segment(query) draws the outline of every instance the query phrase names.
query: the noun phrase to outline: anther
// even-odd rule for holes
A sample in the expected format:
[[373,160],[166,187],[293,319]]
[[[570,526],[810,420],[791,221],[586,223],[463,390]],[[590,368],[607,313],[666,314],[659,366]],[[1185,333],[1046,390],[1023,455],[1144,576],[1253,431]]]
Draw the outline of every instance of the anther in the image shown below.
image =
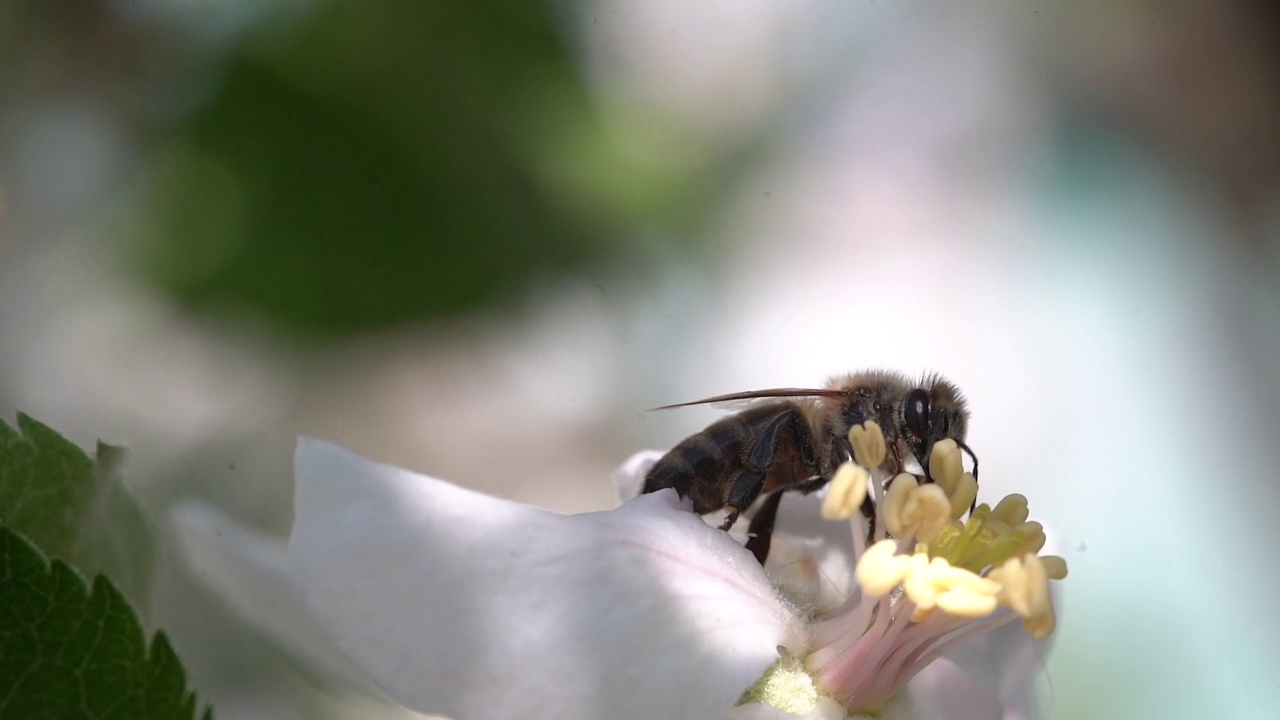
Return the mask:
[[1061,580],[1066,578],[1068,574],[1068,568],[1066,560],[1059,556],[1039,556],[1039,559],[1044,568],[1047,578],[1053,580]]
[[949,496],[953,494],[960,482],[963,471],[962,458],[956,442],[949,437],[934,444],[930,454],[929,469],[933,480],[942,487]]
[[1001,521],[1011,526],[1016,526],[1026,521],[1029,516],[1028,502],[1025,496],[1015,493],[1004,497],[992,511],[991,515],[993,519]]
[[884,512],[886,527],[893,536],[902,538],[913,532],[919,541],[927,543],[936,539],[950,520],[951,504],[945,492],[935,484],[918,485],[916,477],[908,473],[902,473],[895,478],[891,484],[884,503]]
[[858,560],[855,570],[855,577],[862,590],[872,597],[881,597],[888,594],[903,582],[907,575],[911,562],[911,558],[897,554],[897,540],[885,539],[869,547]]
[[1048,572],[1041,559],[1031,553],[1018,557],[1011,558],[989,572],[987,577],[1001,584],[998,600],[1023,618],[1023,627],[1036,639],[1043,638],[1051,632],[1056,622],[1048,590]]
[[1047,540],[1041,523],[1034,521],[1020,523],[1012,531],[1022,538],[1022,543],[1019,547],[1019,554],[1029,553],[1034,554],[1043,548]]
[[969,511],[973,506],[977,496],[978,487],[977,482],[972,473],[961,473],[956,489],[949,491],[951,507],[950,519],[957,520],[965,513]]
[[876,422],[868,421],[850,428],[848,438],[854,450],[855,459],[857,464],[869,470],[879,467],[885,460],[887,453],[886,441],[882,430]]
[[832,478],[821,507],[821,515],[826,520],[843,520],[852,517],[860,508],[867,493],[867,484],[870,477],[867,469],[852,462],[846,461],[839,466]]

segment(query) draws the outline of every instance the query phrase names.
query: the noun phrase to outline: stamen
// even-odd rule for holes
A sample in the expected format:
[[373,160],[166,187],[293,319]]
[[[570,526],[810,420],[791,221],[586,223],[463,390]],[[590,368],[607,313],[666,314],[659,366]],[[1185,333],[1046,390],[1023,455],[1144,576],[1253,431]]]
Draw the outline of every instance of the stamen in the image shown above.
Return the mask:
[[904,524],[900,521],[902,510],[911,494],[918,484],[916,477],[908,473],[901,473],[893,479],[889,485],[882,504],[878,508],[883,516],[883,524],[889,533],[897,537],[902,537],[906,535]]
[[848,460],[839,466],[833,476],[821,507],[821,515],[826,520],[841,520],[850,518],[859,510],[867,494],[867,486],[870,476],[867,469]]
[[934,444],[930,454],[929,469],[933,479],[949,496],[954,494],[960,483],[963,472],[962,458],[957,443],[952,439],[946,438]]
[[869,470],[879,467],[884,461],[887,455],[887,447],[883,431],[875,421],[869,421],[853,426],[849,431],[848,438],[853,448],[857,464]]
[[1023,626],[1035,639],[1041,639],[1051,632],[1056,622],[1048,589],[1048,575],[1042,560],[1033,554],[1027,554],[1021,557],[1010,558],[999,567],[991,570],[987,576],[1000,584],[999,601],[1023,618]]
[[855,577],[862,590],[871,597],[884,597],[905,580],[910,568],[911,558],[897,554],[898,542],[887,538],[873,545],[859,558],[855,570]]
[[1012,531],[1023,538],[1023,543],[1020,549],[1020,554],[1027,553],[1033,554],[1039,552],[1043,547],[1047,540],[1041,523],[1035,521],[1023,522]]
[[930,610],[936,606],[951,615],[962,617],[985,617],[997,608],[997,594],[1001,588],[999,583],[963,569],[953,567],[942,558],[929,559],[925,552],[917,552],[912,557],[909,574],[903,585],[906,594],[920,609]]
[[1029,515],[1028,502],[1026,497],[1020,494],[1010,494],[1002,499],[991,513],[991,517],[1012,526],[1020,524],[1026,521]]
[[[821,692],[837,700],[849,711],[874,713],[895,697],[910,679],[956,645],[1020,618],[1024,629],[1035,638],[1046,637],[1057,625],[1047,581],[1067,577],[1066,561],[1057,556],[1036,557],[1046,541],[1042,525],[1030,520],[1026,497],[1012,494],[995,505],[974,505],[978,489],[975,476],[963,470],[961,451],[953,440],[941,440],[933,446],[930,457],[931,483],[905,471],[887,482],[885,439],[879,426],[870,421],[849,430],[854,457],[835,471],[821,512],[825,518],[850,520],[856,549],[855,586],[841,605],[813,619],[810,653],[803,662]],[[859,510],[869,488],[874,495],[876,542],[864,549],[867,533]]]
[[914,537],[923,542],[930,542],[937,538],[950,519],[951,503],[943,489],[935,484],[919,485],[915,476],[909,473],[901,473],[892,481],[883,506],[885,525],[891,534],[899,538]]
[[1050,580],[1061,580],[1066,578],[1068,573],[1068,568],[1065,559],[1059,556],[1039,556],[1039,560],[1044,567],[1046,575]]
[[969,510],[976,500],[978,488],[977,481],[971,473],[966,472],[961,474],[956,488],[948,492],[951,503],[951,518],[956,521]]

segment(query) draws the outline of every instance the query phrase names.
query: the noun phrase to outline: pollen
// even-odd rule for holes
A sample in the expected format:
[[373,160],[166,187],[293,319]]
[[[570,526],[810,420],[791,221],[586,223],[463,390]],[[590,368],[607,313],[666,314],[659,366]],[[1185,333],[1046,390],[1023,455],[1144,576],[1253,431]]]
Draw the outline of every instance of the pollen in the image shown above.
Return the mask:
[[[1000,584],[999,602],[1012,610],[1023,619],[1023,628],[1038,640],[1051,633],[1056,623],[1048,586],[1049,573],[1045,563],[1036,555],[1029,553],[1023,556],[1008,559],[1000,566],[991,570],[989,576]],[[1054,562],[1055,570],[1065,571],[1065,562]]]
[[900,473],[891,484],[884,500],[884,515],[886,527],[891,534],[900,538],[912,536],[922,542],[931,542],[936,539],[951,518],[952,504],[943,489],[935,484],[919,484],[916,477],[909,473]]
[[821,515],[825,520],[841,520],[850,518],[861,506],[867,494],[867,485],[870,478],[867,469],[852,462],[846,461],[839,466],[829,484],[828,492],[821,505]]
[[935,482],[949,495],[953,495],[959,485],[964,474],[961,455],[957,444],[954,440],[947,438],[934,444],[930,456],[930,473]]
[[849,441],[854,451],[854,456],[857,464],[869,470],[873,470],[883,464],[887,455],[887,446],[883,431],[875,421],[868,421],[850,428],[848,436]]
[[[803,661],[822,691],[853,712],[876,712],[892,699],[914,675],[958,644],[1018,620],[1027,634],[1040,639],[1053,632],[1057,623],[1048,582],[1066,578],[1068,571],[1064,558],[1038,555],[1047,540],[1042,526],[1030,518],[1027,498],[1017,494],[973,507],[979,491],[975,477],[963,469],[961,454],[954,440],[935,443],[927,466],[932,483],[906,471],[891,478],[884,462],[883,435],[873,422],[850,430],[856,465],[847,462],[837,470],[822,510],[824,517],[844,517],[851,523],[857,560],[853,574],[856,585],[841,605],[814,618],[809,656]],[[868,526],[856,512],[869,488],[875,493],[875,525]],[[870,527],[880,539],[877,543],[867,536]]]
[[[928,549],[930,556],[943,558],[954,566],[976,571],[999,565],[1010,558],[1027,554],[1036,554],[1043,548],[1046,538],[1041,523],[1025,520],[1027,513],[1026,499],[1021,496],[1009,496],[1000,502],[994,510],[986,504],[979,505],[964,522],[953,520],[942,527]],[[1062,561],[1061,571],[1065,578],[1065,561]]]
[[897,554],[897,542],[893,540],[882,540],[866,550],[858,561],[855,571],[856,578],[861,588],[872,597],[881,597],[886,595],[903,582],[909,572],[911,559]]
[[948,492],[951,506],[951,519],[957,520],[966,513],[976,500],[978,488],[976,479],[970,472],[965,472],[960,475],[954,490]]
[[767,669],[760,681],[746,691],[739,701],[739,705],[759,703],[774,707],[795,715],[803,715],[812,712],[819,702],[819,695],[813,679],[805,670],[801,662],[783,649],[779,660]]
[[873,597],[883,597],[901,584],[906,597],[916,606],[912,620],[919,622],[936,607],[951,615],[968,618],[985,617],[995,610],[1002,587],[1000,583],[963,569],[953,567],[941,558],[930,559],[922,549],[909,556],[896,553],[897,541],[885,540],[871,547],[858,563],[856,576],[862,590]]

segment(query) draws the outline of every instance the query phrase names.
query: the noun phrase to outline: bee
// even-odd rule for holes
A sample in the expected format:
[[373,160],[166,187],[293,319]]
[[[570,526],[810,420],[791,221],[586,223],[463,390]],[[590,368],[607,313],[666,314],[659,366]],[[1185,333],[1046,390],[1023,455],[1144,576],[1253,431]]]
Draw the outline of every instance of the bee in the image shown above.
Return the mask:
[[[727,531],[762,494],[767,499],[750,522],[747,547],[763,565],[767,557],[778,508],[783,492],[812,493],[827,484],[838,467],[854,455],[847,435],[851,427],[875,420],[884,432],[888,452],[885,463],[891,477],[907,470],[907,461],[914,460],[926,481],[932,481],[927,464],[934,443],[949,437],[973,460],[973,475],[977,477],[977,460],[964,441],[970,415],[958,387],[934,373],[916,382],[895,371],[871,370],[835,377],[823,389],[783,388],[741,392],[655,408],[659,410],[706,404],[749,402],[747,408],[724,418],[678,443],[646,473],[642,494],[670,488],[692,501],[694,511],[702,515],[728,508],[720,529]],[[875,506],[869,494],[860,509],[873,522]]]

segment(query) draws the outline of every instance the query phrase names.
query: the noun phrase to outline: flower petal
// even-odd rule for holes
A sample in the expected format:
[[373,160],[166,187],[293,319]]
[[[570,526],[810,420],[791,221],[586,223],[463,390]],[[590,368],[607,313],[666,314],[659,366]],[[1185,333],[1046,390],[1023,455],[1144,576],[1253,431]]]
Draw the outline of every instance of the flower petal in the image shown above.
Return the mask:
[[[1034,641],[1018,622],[1012,622],[957,646],[946,657],[994,700],[1001,713],[996,716],[1007,720],[1021,720],[1038,715],[1040,697],[1035,682],[1045,674],[1046,662],[1056,636]],[[1061,551],[1053,529],[1045,528],[1046,542],[1042,552],[1054,554]],[[1055,608],[1062,608],[1062,588],[1059,582],[1050,582],[1049,587],[1051,602]]]
[[638,496],[643,486],[645,476],[657,461],[666,453],[662,451],[653,449],[636,452],[620,465],[611,475],[620,503],[624,503]]
[[[852,569],[855,563],[854,547],[849,523],[823,520],[819,511],[824,492],[803,495],[792,492],[785,495],[781,503],[766,570],[775,585],[780,585],[800,604],[819,610],[832,608],[843,601],[853,586]],[[611,474],[621,502],[635,498],[642,488],[644,477],[650,469],[665,453],[659,450],[645,450],[633,454]],[[744,543],[748,525],[758,504],[735,525],[734,532],[740,543]]]
[[[903,694],[902,705],[911,708],[912,716],[921,720],[1001,720],[1000,699],[963,671],[951,660],[945,657],[935,661],[925,668],[908,683]],[[981,637],[968,642],[982,642]]]
[[290,543],[291,570],[307,605],[345,651],[394,698],[418,711],[445,713],[461,720],[519,717],[596,718],[721,717],[778,656],[777,646],[800,647],[801,627],[747,551],[682,508],[673,491],[641,496],[615,511],[563,516],[486,496],[399,469],[367,461],[328,443],[303,439],[296,454],[296,520]]
[[[836,522],[824,520],[820,511],[825,490],[808,495],[788,492],[781,500],[773,543],[780,548],[788,546],[806,556],[816,565],[818,583],[813,600],[817,610],[826,610],[841,604],[854,587],[853,571],[856,561],[851,524],[847,521]],[[785,562],[792,553],[781,551],[775,555],[772,551],[765,567],[771,576],[783,574],[779,564]]]
[[305,612],[301,597],[290,581],[284,540],[242,526],[206,501],[189,500],[179,503],[171,515],[180,553],[195,577],[236,612],[241,619],[298,659],[311,665],[329,677],[372,691],[368,677],[337,648],[324,629]]

